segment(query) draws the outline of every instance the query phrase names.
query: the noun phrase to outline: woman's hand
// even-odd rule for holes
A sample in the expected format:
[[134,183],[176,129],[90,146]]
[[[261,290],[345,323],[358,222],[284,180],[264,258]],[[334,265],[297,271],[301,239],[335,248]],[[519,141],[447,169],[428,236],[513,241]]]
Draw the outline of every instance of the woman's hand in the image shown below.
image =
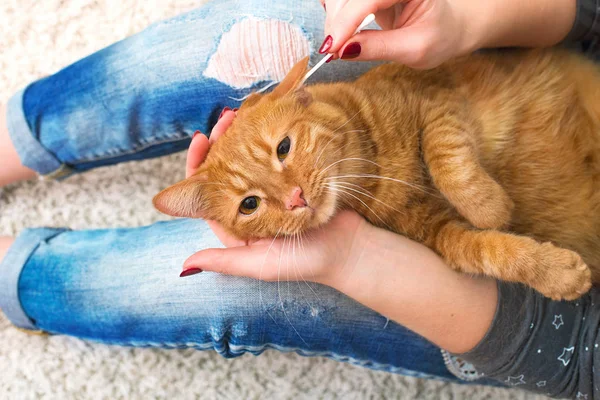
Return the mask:
[[212,271],[229,275],[244,276],[267,281],[299,281],[303,280],[320,283],[337,288],[348,280],[356,280],[355,273],[361,273],[355,269],[363,249],[363,244],[370,242],[370,238],[376,229],[355,212],[345,211],[338,214],[326,225],[307,234],[298,236],[277,237],[273,239],[262,239],[245,246],[240,246],[224,249],[209,249],[201,251],[188,258],[184,264],[184,275],[187,270]]
[[[327,52],[339,53],[341,59],[366,60],[384,60],[395,61],[414,68],[432,68],[454,56],[472,51],[477,44],[473,35],[467,35],[468,23],[464,10],[452,6],[448,0],[325,0],[327,14],[325,34],[331,36],[331,45]],[[370,30],[364,31],[352,37],[353,33],[365,17],[374,12],[378,24],[384,31]]]
[[[206,158],[210,145],[216,141],[228,128],[231,124],[236,115],[234,110],[225,109],[222,113],[219,120],[212,131],[209,139],[204,135],[197,131],[193,137],[188,150],[186,164],[186,178],[194,174]],[[220,241],[227,247],[244,246],[247,242],[239,239],[227,233],[221,225],[214,221],[207,221],[207,222]]]
[[[345,212],[339,214],[326,226],[307,235],[256,241],[249,243],[228,234],[217,221],[207,221],[213,231],[225,246],[232,249],[208,249],[195,254],[185,262],[183,276],[189,275],[200,270],[213,271],[233,275],[241,275],[269,281],[284,280],[307,280],[336,286],[338,278],[350,276],[349,270],[353,267],[348,262],[350,255],[360,251],[356,244],[364,243],[374,228],[354,212]],[[208,140],[203,134],[195,134],[188,150],[186,165],[186,178],[195,173],[205,159],[211,144],[215,142],[229,127],[236,115],[234,111],[227,110],[222,113]]]
[[[569,33],[575,19],[576,5],[574,0],[532,0],[524,2],[520,0],[489,0],[483,1],[461,0],[319,0],[326,8],[327,16],[325,30],[326,37],[321,52],[335,53],[344,59],[360,61],[367,60],[384,60],[395,61],[413,68],[432,68],[456,56],[463,55],[484,47],[522,46],[531,47],[555,45]],[[378,23],[384,31],[364,31],[352,37],[353,33],[365,17],[374,12]]]

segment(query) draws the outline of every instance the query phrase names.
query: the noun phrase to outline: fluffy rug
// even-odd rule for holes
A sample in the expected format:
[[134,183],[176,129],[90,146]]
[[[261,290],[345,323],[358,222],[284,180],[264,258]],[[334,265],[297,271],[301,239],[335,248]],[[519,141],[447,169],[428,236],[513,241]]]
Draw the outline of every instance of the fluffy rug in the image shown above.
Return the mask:
[[[411,378],[369,370],[320,358],[311,359],[269,351],[259,357],[248,355],[228,361],[212,352],[136,349],[112,347],[61,336],[49,337],[30,336],[16,330],[0,316],[0,399],[117,399],[160,398],[253,399],[264,398],[287,399],[317,398],[364,399],[368,398],[423,399],[511,399],[540,398],[521,391],[457,385]],[[0,8],[0,101],[5,101],[11,93],[32,80],[48,74],[90,53],[142,29],[153,21],[170,17],[198,6],[202,1],[178,0],[1,0]],[[162,159],[126,164],[102,169],[58,183],[50,182],[29,182],[0,189],[0,234],[16,234],[26,227],[43,225],[82,228],[133,226],[152,223],[162,217],[149,206],[149,201],[165,181],[172,181],[183,172],[184,156],[180,154]]]

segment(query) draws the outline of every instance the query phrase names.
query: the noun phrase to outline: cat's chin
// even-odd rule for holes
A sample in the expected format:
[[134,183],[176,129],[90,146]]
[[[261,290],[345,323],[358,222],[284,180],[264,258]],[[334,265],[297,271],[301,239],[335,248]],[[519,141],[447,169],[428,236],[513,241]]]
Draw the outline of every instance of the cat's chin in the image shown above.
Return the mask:
[[312,214],[310,219],[305,229],[313,229],[318,228],[325,224],[335,215],[337,204],[337,198],[335,194],[329,193],[331,194],[325,194],[320,201],[311,208]]

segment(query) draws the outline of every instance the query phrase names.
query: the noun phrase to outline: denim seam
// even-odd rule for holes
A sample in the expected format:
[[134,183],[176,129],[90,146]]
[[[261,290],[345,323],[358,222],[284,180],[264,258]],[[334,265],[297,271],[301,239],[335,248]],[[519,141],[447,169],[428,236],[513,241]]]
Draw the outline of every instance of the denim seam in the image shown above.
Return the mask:
[[[212,342],[201,343],[195,342],[187,342],[180,344],[165,342],[118,341],[104,342],[107,344],[128,346],[132,347],[149,348],[180,349],[192,348],[201,351],[214,349],[219,355],[224,356],[230,354],[234,356],[240,356],[246,353],[261,352],[270,349],[285,353],[290,353],[294,352],[302,356],[309,357],[325,357],[336,361],[349,363],[358,366],[391,373],[400,374],[413,377],[435,379],[445,381],[452,382],[454,381],[448,378],[430,374],[422,373],[401,367],[396,367],[390,364],[377,363],[370,360],[362,360],[347,356],[343,356],[333,352],[319,351],[308,351],[301,349],[277,345],[269,342],[259,346],[248,346],[227,344],[231,352],[226,352],[223,345],[217,346],[218,343]],[[91,338],[87,338],[89,340],[97,341],[97,339]],[[84,337],[77,336],[81,339],[87,339]]]
[[18,327],[30,330],[34,330],[38,329],[34,321],[28,316],[23,308],[19,295],[19,284],[21,275],[24,268],[31,257],[41,244],[68,230],[64,228],[39,228],[35,229],[28,229],[23,232],[17,237],[0,263],[0,308],[11,322]]
[[10,139],[23,165],[32,169],[42,175],[48,175],[60,169],[64,164],[34,136],[27,120],[23,106],[24,97],[29,85],[16,93],[9,99],[7,104],[6,117],[7,126]]
[[95,154],[89,157],[76,160],[69,163],[71,165],[79,165],[83,163],[107,160],[112,158],[116,158],[136,153],[158,145],[177,142],[186,140],[190,138],[190,136],[186,134],[177,134],[167,135],[162,139],[158,137],[152,137],[145,139],[139,140],[133,148],[129,150],[125,150],[118,148],[109,149],[103,152],[103,154]]

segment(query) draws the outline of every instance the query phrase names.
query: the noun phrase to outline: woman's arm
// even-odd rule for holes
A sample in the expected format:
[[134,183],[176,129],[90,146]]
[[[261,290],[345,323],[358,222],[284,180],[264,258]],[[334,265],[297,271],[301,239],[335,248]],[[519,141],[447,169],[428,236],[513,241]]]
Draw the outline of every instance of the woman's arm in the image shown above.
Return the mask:
[[418,243],[388,231],[369,227],[368,232],[360,235],[360,242],[351,247],[352,254],[343,272],[334,275],[324,282],[383,315],[422,335],[442,348],[455,353],[461,353],[472,349],[480,342],[491,325],[497,306],[496,281],[487,278],[467,276],[450,269],[441,258],[428,248]]
[[553,301],[520,284],[498,283],[490,279],[470,276],[453,271],[433,252],[419,244],[389,232],[376,229],[369,237],[361,237],[362,243],[351,246],[354,253],[343,276],[335,276],[327,283],[358,301],[425,337],[436,344],[470,362],[487,377],[499,380],[505,384],[552,396],[585,399],[600,398],[600,374],[594,371],[594,361],[600,357],[600,290],[595,289],[574,302],[561,302]]
[[[578,5],[575,0],[487,0],[483,1],[459,0],[320,0],[326,4],[327,16],[325,31],[326,38],[321,49],[351,61],[382,60],[395,61],[415,68],[432,68],[454,57],[466,54],[482,48],[517,46],[529,47],[552,46],[564,40],[573,28],[577,16],[587,14],[577,11],[590,9],[595,0],[580,0]],[[383,30],[367,30],[352,36],[359,23],[370,13],[375,13],[377,21]],[[593,16],[577,20],[582,24],[593,25]],[[577,28],[569,38],[573,40],[584,39],[578,36],[581,29]]]

